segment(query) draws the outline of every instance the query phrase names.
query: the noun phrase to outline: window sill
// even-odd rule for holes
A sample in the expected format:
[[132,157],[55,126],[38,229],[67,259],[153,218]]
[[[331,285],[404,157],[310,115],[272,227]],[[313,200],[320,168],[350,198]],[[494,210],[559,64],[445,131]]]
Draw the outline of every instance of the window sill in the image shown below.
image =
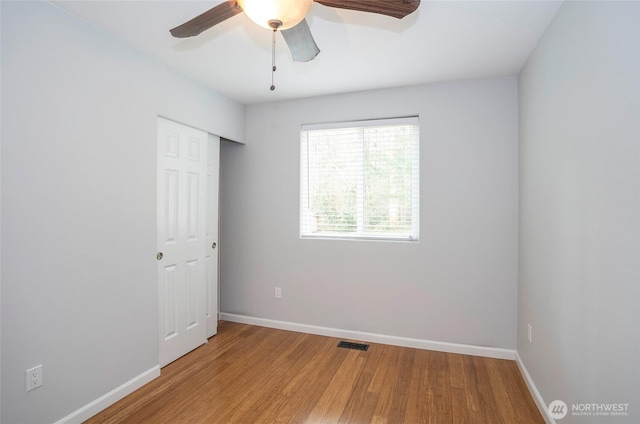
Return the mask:
[[360,241],[378,241],[401,242],[419,242],[419,238],[414,237],[410,236],[392,236],[370,235],[339,235],[321,234],[316,235],[301,235],[299,239],[306,240],[337,240]]

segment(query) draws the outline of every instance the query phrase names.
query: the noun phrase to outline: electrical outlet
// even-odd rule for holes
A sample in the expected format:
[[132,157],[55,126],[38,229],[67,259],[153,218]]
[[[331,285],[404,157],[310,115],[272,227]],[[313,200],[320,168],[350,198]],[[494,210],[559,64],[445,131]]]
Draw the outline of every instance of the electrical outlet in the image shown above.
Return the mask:
[[38,387],[42,386],[43,382],[43,368],[42,364],[37,366],[30,369],[26,370],[26,391],[28,392]]
[[528,324],[528,341],[531,345],[532,341],[532,328],[531,324]]
[[280,287],[275,287],[275,298],[279,299],[282,298],[282,292]]

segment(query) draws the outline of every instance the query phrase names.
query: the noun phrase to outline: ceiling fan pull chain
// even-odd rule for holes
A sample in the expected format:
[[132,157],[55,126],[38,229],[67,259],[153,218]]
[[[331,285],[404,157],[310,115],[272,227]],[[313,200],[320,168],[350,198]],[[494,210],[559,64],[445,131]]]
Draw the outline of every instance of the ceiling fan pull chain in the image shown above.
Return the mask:
[[269,90],[273,91],[275,90],[274,79],[274,74],[276,70],[275,58],[276,38],[276,34],[277,28],[274,28],[272,34],[272,83]]
[[268,21],[269,27],[273,29],[272,38],[272,84],[270,88],[271,92],[275,90],[274,79],[274,74],[276,70],[275,58],[276,38],[276,32],[283,24],[281,20],[273,19]]

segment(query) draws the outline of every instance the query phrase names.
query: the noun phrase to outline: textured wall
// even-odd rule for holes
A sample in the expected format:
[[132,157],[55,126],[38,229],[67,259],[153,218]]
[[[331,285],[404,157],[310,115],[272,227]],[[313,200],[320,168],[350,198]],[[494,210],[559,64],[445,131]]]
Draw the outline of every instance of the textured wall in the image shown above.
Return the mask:
[[[561,423],[640,423],[640,311],[640,112],[640,4],[636,2],[565,2],[520,74],[520,228],[518,352],[547,405],[558,398],[568,404],[595,403],[630,403],[630,416],[567,416]],[[533,344],[527,342],[527,323],[533,326]]]
[[[243,107],[144,57],[88,25],[43,2],[2,2],[2,420],[6,424],[55,422],[157,365],[158,356],[156,276],[156,116],[161,115],[232,138],[243,139]],[[44,386],[25,394],[25,370],[39,364],[44,366]]]
[[[430,340],[514,349],[516,338],[517,235],[518,182],[517,169],[517,79],[507,78],[402,88],[247,106],[246,146],[223,144],[221,155],[221,311],[304,324]],[[421,194],[420,242],[397,242],[299,239],[300,124],[401,116],[420,115]],[[282,300],[274,299],[274,286],[282,287]]]

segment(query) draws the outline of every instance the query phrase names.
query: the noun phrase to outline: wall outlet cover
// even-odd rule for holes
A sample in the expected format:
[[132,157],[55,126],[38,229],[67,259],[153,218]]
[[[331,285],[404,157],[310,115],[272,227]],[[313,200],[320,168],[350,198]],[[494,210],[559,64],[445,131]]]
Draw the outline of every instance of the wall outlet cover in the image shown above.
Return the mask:
[[43,382],[43,368],[42,364],[37,366],[26,370],[26,391],[28,392],[38,387],[42,386]]

